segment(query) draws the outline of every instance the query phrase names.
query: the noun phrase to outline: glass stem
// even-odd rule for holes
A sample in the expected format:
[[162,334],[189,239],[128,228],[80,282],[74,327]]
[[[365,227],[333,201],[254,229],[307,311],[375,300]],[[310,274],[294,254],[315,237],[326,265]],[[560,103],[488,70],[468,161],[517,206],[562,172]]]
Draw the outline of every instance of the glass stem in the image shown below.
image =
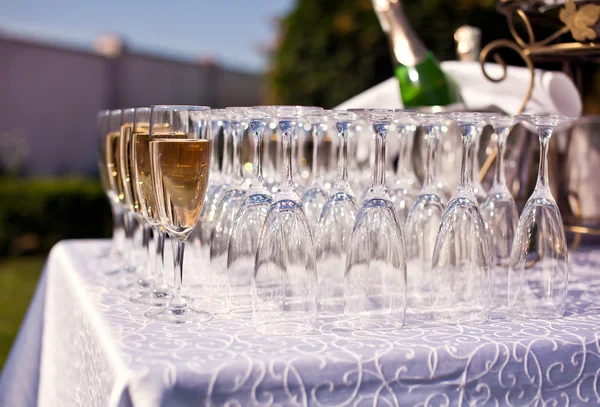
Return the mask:
[[263,134],[264,148],[264,152],[261,161],[265,166],[265,172],[264,176],[266,176],[268,180],[272,178],[273,174],[274,166],[275,163],[272,160],[272,150],[271,152],[273,137],[277,136],[274,136],[272,131],[268,125],[270,124],[267,121],[267,128],[266,126],[267,134],[265,138]]
[[239,181],[243,181],[244,177],[243,171],[243,167],[241,161],[241,154],[243,131],[243,126],[240,122],[233,125],[234,128],[232,132],[233,134],[233,174],[235,179]]
[[228,176],[231,175],[232,166],[231,162],[230,143],[230,137],[231,133],[228,125],[224,124],[223,127],[223,156],[222,173]]
[[386,161],[386,137],[389,124],[375,124],[373,125],[376,135],[376,141],[375,158],[372,191],[375,195],[384,195],[388,192],[385,185]]
[[318,158],[318,152],[320,140],[319,124],[313,124],[312,127],[312,139],[313,143],[312,156],[312,182],[314,186],[320,185],[321,181]]
[[253,133],[255,145],[254,152],[254,162],[251,187],[258,187],[264,185],[264,182],[262,166],[263,139],[264,126],[259,124],[256,128],[253,124]]
[[538,175],[537,181],[535,189],[538,190],[549,191],[548,170],[548,155],[549,143],[552,133],[552,128],[542,127],[538,129],[538,136],[540,144],[540,155]]
[[281,169],[281,180],[279,190],[280,195],[281,193],[281,199],[299,200],[295,190],[294,185],[292,171],[292,144],[295,122],[285,121],[281,121],[280,126],[283,145],[282,144],[283,152],[283,165]]
[[498,138],[497,151],[495,171],[494,178],[494,186],[502,187],[506,187],[505,173],[504,162],[504,157],[506,146],[507,137],[510,130],[510,128],[506,128],[502,127],[497,133]]
[[123,252],[123,241],[125,232],[124,229],[124,219],[123,212],[119,205],[111,202],[111,207],[113,219],[112,247],[110,251],[115,250],[119,253]]
[[124,220],[125,234],[124,257],[125,262],[124,266],[128,271],[132,271],[133,261],[134,240],[135,228],[135,221],[133,213],[130,211],[124,211],[123,220]]
[[153,232],[155,243],[154,273],[155,280],[154,284],[155,288],[165,288],[166,284],[165,285],[166,277],[165,279],[164,256],[164,251],[165,235],[164,228],[158,225],[153,227]]
[[424,186],[429,186],[433,184],[435,177],[435,158],[437,143],[438,138],[436,132],[438,131],[434,128],[430,128],[426,130],[426,158],[425,169]]
[[459,128],[460,128],[463,144],[462,160],[461,165],[461,173],[460,180],[458,188],[463,191],[471,188],[472,178],[472,150],[471,148],[473,139],[474,129],[474,125],[460,125]]
[[483,128],[478,128],[476,127],[473,133],[473,137],[471,147],[471,154],[470,152],[471,158],[471,181],[479,181],[479,175],[480,168],[478,155],[479,151],[481,137],[483,132]]
[[398,181],[399,182],[403,181],[404,175],[404,163],[406,159],[406,152],[407,148],[406,143],[406,133],[407,131],[405,126],[399,132],[399,149],[398,160],[396,168],[396,173]]
[[[337,192],[340,192],[348,189],[348,142],[349,124],[340,129],[339,135],[341,142],[338,161],[336,182],[334,190]],[[338,126],[339,129],[343,124]]]
[[180,308],[186,307],[186,302],[183,296],[182,284],[183,276],[183,265],[185,244],[185,240],[176,238],[178,239],[172,239],[174,259],[174,289],[173,298],[170,305]]
[[145,266],[143,269],[143,275],[139,276],[141,277],[139,282],[142,283],[146,279],[150,277],[150,244],[151,226],[146,222],[140,219],[139,222],[142,227],[142,245],[144,250],[146,254],[146,259]]
[[397,175],[401,183],[405,183],[414,177],[412,175],[413,171],[411,167],[412,163],[411,156],[415,130],[412,126],[405,126],[400,133],[400,148],[397,169]]
[[215,126],[213,132],[213,139],[211,151],[211,171],[214,171],[214,173],[218,174],[222,172],[222,167],[219,159],[218,148],[218,142],[217,135],[219,134],[218,130],[218,126]]

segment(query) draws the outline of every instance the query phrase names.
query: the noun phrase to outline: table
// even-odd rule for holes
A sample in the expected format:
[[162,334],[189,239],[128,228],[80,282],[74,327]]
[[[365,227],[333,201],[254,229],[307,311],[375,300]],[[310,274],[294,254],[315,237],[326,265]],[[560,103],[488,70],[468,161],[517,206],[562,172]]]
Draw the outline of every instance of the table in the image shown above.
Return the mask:
[[403,330],[381,333],[355,332],[339,334],[323,328],[313,335],[291,338],[262,336],[253,329],[250,322],[219,315],[207,323],[188,326],[163,325],[145,319],[142,314],[148,308],[129,303],[127,295],[115,288],[121,279],[102,274],[94,266],[94,259],[109,243],[97,241],[61,241],[51,252],[31,306],[0,378],[0,406],[190,406],[213,405],[244,406],[306,405],[391,406],[543,405],[562,406],[597,405],[600,398],[600,249],[571,253],[569,303],[565,317],[558,320],[495,321],[479,326],[427,326],[410,323]]

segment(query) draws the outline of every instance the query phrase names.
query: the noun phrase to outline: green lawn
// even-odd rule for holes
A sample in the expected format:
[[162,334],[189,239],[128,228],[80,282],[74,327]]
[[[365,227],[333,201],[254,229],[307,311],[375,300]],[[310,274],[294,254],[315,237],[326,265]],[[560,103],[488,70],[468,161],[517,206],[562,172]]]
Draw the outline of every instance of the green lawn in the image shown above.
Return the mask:
[[13,341],[17,333],[22,320],[26,312],[36,287],[38,279],[44,265],[45,257],[16,257],[0,259],[0,369],[2,368],[10,350]]

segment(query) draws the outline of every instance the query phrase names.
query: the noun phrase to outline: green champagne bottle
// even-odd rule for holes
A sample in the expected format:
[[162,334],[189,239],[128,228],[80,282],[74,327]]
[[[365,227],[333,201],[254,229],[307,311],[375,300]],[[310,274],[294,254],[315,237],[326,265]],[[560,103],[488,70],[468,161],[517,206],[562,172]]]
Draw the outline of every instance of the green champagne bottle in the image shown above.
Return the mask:
[[373,4],[381,25],[388,38],[395,67],[394,71],[399,83],[401,96],[404,107],[408,108],[426,106],[443,106],[460,102],[460,95],[456,86],[444,73],[433,55],[423,44],[410,25],[402,8],[402,0],[372,0]]

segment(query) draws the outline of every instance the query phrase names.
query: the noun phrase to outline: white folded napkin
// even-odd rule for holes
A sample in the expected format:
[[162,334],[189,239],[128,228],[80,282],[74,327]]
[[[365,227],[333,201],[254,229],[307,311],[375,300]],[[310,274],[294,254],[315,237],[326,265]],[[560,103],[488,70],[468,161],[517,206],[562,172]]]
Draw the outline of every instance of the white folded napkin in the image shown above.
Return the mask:
[[[442,69],[457,83],[460,88],[463,101],[468,110],[487,110],[495,106],[508,114],[516,114],[523,101],[530,79],[528,68],[508,66],[506,79],[498,83],[491,82],[483,75],[480,64],[476,62],[445,61],[441,65]],[[582,111],[582,103],[579,93],[572,80],[562,72],[535,69],[534,86],[532,96],[525,109],[525,113],[548,113],[561,114],[569,116],[580,116]],[[337,109],[358,108],[402,108],[397,79],[393,77],[355,96],[338,106]],[[498,78],[502,76],[502,68],[499,64],[487,63],[486,70],[491,77]]]

